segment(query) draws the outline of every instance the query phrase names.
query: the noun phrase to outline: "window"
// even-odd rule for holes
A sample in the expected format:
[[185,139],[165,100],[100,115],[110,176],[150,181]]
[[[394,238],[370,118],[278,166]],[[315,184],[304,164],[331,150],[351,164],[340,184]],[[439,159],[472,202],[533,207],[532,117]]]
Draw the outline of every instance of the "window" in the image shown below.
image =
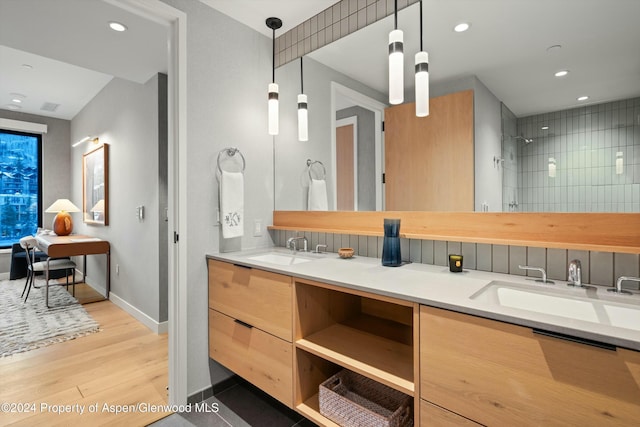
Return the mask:
[[38,227],[42,225],[42,187],[41,154],[42,142],[41,135],[19,132],[0,130],[0,249],[9,247],[23,236],[36,233]]

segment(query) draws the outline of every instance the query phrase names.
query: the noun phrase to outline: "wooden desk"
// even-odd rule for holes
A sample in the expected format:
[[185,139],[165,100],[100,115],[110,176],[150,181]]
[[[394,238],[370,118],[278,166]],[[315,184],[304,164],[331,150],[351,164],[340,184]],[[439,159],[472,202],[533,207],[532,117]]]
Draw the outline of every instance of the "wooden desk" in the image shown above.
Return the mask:
[[110,285],[110,243],[99,238],[83,235],[70,235],[66,236],[48,235],[36,235],[37,247],[51,258],[56,258],[76,256],[83,256],[83,283],[86,279],[86,255],[92,255],[105,254],[107,262],[106,271],[106,299],[109,299]]

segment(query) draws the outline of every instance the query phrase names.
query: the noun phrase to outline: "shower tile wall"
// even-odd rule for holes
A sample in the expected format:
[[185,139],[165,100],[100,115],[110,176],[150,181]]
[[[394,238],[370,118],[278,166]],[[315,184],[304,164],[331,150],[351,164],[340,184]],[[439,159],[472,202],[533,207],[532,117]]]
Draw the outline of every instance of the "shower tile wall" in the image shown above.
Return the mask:
[[[517,122],[517,133],[527,138],[533,138],[533,142],[526,144],[518,141],[518,161],[519,211],[532,212],[640,212],[640,98],[625,100],[521,118]],[[549,177],[550,157],[556,160],[556,177]],[[549,126],[549,130],[542,130],[542,126]]]
[[518,154],[517,150],[519,141],[513,138],[517,133],[517,118],[503,103],[501,109],[503,142],[502,142],[503,192],[503,203],[502,212],[513,212],[518,211],[518,162],[517,158]]

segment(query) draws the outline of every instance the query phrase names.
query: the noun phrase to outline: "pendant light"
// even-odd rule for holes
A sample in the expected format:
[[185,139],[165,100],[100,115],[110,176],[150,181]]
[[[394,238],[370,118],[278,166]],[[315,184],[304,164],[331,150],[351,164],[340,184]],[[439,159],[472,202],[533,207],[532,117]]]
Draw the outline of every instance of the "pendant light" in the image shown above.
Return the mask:
[[397,0],[395,0],[394,23],[395,21],[394,28],[389,34],[389,103],[393,105],[401,104],[404,99],[404,84],[403,79],[404,75],[403,66],[403,32],[397,29]]
[[301,92],[298,96],[298,141],[308,141],[308,118],[307,101],[307,97],[304,93],[303,76],[303,57],[300,57]]
[[275,30],[282,27],[282,22],[279,18],[271,17],[266,19],[266,24],[268,28],[272,29],[273,33],[272,38],[272,83],[269,84],[268,89],[268,131],[269,135],[278,135],[279,131],[279,125],[278,86],[275,82]]
[[423,23],[422,0],[420,0],[420,51],[415,56],[415,97],[416,117],[425,117],[429,115],[429,83],[428,60],[428,53],[423,50]]

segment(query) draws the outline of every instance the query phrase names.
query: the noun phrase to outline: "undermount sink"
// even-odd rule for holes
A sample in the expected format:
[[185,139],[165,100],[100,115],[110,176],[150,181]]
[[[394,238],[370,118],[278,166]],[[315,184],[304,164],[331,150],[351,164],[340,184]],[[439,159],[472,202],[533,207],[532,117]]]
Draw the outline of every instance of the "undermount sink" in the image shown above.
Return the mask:
[[560,287],[565,285],[523,285],[515,283],[498,281],[492,281],[469,298],[473,300],[501,306],[584,321],[619,327],[634,330],[640,330],[640,305],[636,299],[626,302],[603,299],[596,295],[590,297],[586,291],[581,297],[568,289],[564,289]]
[[251,256],[246,259],[262,262],[285,266],[289,265],[293,265],[308,262],[312,259],[304,258],[299,258],[294,255],[290,255],[279,253],[275,253],[272,252]]

